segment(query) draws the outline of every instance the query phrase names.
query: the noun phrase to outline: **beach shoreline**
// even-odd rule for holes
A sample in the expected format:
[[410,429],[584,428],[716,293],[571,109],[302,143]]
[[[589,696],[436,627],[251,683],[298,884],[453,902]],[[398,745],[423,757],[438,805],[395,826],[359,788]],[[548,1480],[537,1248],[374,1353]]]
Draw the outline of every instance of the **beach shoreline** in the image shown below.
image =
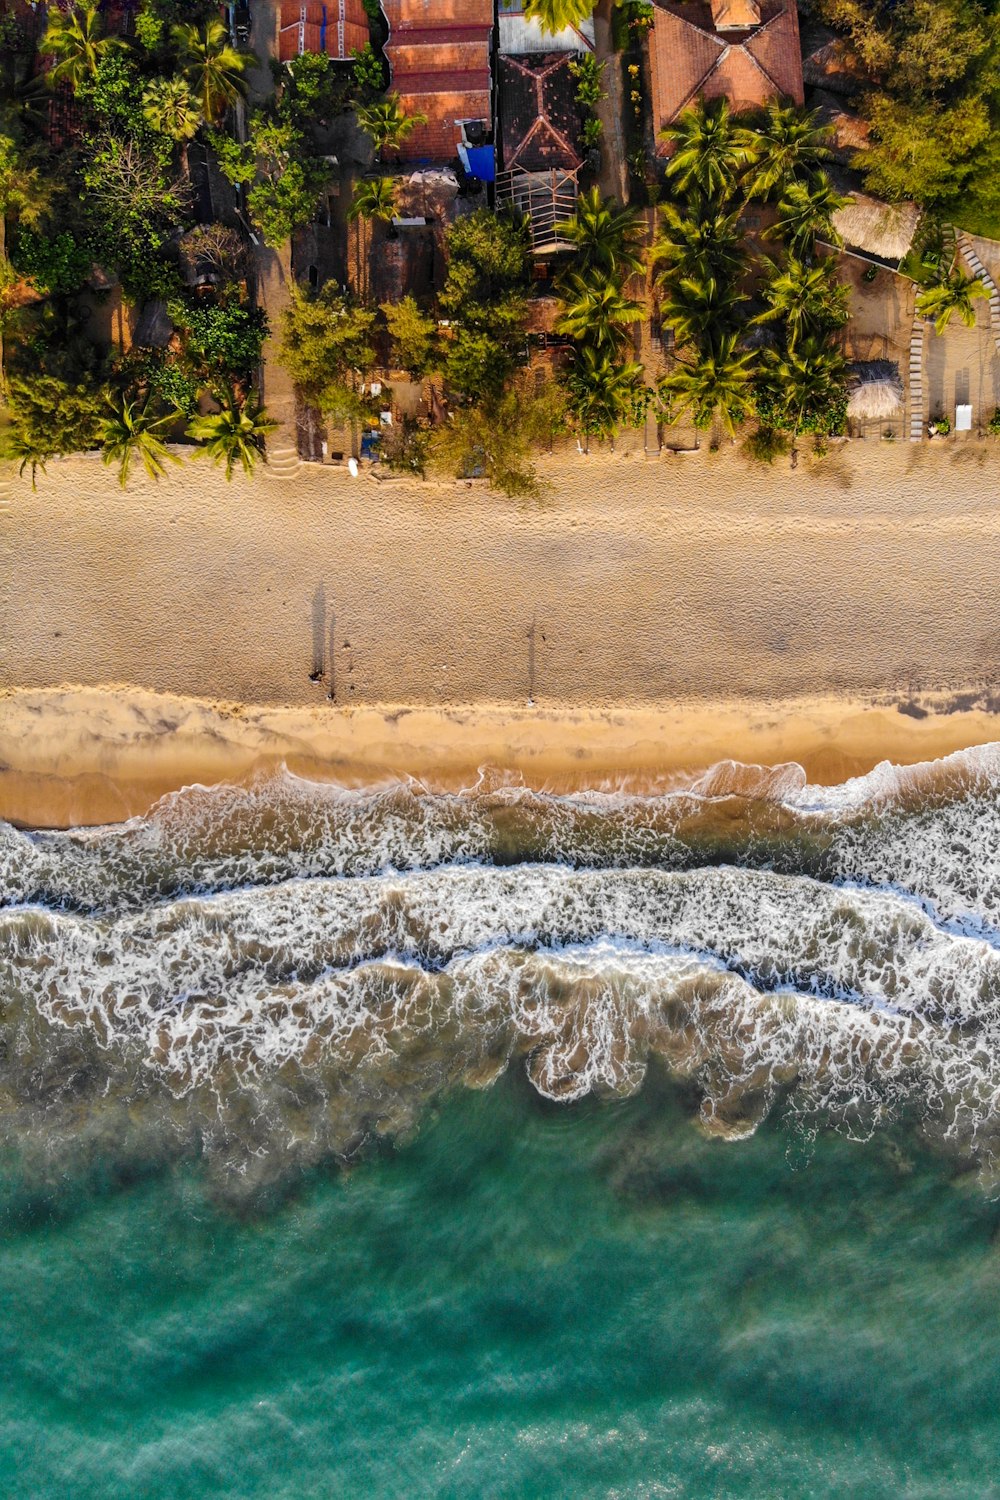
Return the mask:
[[253,707],[188,699],[118,687],[12,691],[0,699],[0,818],[24,828],[61,828],[112,823],[145,813],[161,798],[190,785],[243,784],[282,769],[309,780],[355,787],[413,779],[435,789],[461,790],[490,777],[558,793],[591,790],[655,792],[693,785],[710,794],[779,797],[783,789],[802,780],[829,786],[866,773],[885,760],[898,765],[921,764],[1000,739],[1000,715],[985,708],[949,709],[946,704],[881,705],[834,697],[769,704],[738,701],[599,710],[552,711],[497,705],[439,708],[382,705],[355,709]]
[[735,448],[646,463],[639,455],[555,456],[542,467],[550,487],[542,501],[514,502],[489,491],[376,480],[310,465],[291,481],[262,473],[227,484],[219,471],[185,465],[156,484],[139,475],[123,493],[94,455],[54,462],[37,483],[7,477],[0,529],[0,816],[33,827],[111,821],[143,812],[160,796],[189,783],[244,779],[281,764],[302,775],[354,785],[409,775],[439,786],[467,786],[484,766],[553,790],[606,785],[663,786],[729,760],[757,766],[798,762],[812,781],[836,783],[885,759],[912,764],[1000,738],[1000,623],[994,618],[1000,525],[994,452],[984,443],[909,446],[856,443],[791,468],[754,468]]

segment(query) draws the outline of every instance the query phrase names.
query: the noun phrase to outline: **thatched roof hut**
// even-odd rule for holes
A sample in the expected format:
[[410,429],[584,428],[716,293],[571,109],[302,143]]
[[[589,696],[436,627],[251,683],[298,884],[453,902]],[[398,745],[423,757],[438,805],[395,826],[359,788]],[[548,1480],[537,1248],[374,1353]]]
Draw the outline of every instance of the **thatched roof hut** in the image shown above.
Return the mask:
[[852,191],[850,204],[834,213],[833,224],[846,246],[886,262],[898,264],[911,248],[920,219],[920,209],[911,201],[889,203],[861,192]]
[[856,421],[883,421],[900,415],[903,402],[903,386],[897,365],[888,360],[855,363],[851,368],[849,380],[848,416]]

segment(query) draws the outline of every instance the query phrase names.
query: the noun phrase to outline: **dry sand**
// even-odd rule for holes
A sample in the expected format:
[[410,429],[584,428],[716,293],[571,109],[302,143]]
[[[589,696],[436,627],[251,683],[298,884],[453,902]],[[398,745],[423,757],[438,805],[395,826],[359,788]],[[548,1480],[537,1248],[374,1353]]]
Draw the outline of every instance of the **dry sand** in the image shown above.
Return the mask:
[[37,487],[12,481],[0,517],[2,543],[0,814],[25,822],[93,821],[138,811],[166,789],[283,760],[297,770],[355,781],[406,773],[454,784],[486,762],[550,784],[665,778],[729,757],[761,763],[799,759],[814,779],[836,781],[885,757],[910,762],[1000,737],[993,688],[1000,666],[1000,626],[995,606],[1000,543],[1000,452],[974,445],[847,445],[819,463],[755,471],[733,450],[645,461],[640,457],[563,458],[549,466],[553,488],[542,502],[514,503],[481,489],[353,480],[343,471],[306,468],[297,479],[225,480],[208,466],[186,464],[157,485],[141,477],[124,494],[93,458],[53,463]]

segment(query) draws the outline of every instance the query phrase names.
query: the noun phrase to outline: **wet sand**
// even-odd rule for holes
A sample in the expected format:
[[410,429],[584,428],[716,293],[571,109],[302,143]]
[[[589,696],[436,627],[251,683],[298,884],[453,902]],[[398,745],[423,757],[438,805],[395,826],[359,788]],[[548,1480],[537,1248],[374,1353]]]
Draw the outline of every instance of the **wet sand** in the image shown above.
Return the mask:
[[129,815],[183,782],[242,775],[272,763],[353,782],[401,774],[460,784],[486,763],[550,785],[669,779],[729,758],[760,763],[800,760],[814,780],[836,781],[886,758],[913,762],[1000,737],[993,686],[1000,671],[1000,627],[995,602],[1000,560],[1000,453],[994,445],[846,445],[819,462],[760,471],[731,450],[646,461],[640,455],[558,458],[547,467],[551,488],[540,502],[511,502],[484,489],[388,482],[308,467],[291,482],[264,475],[230,484],[205,464],[184,464],[158,486],[140,476],[124,494],[94,458],[52,463],[36,491],[13,479],[0,515],[3,587],[0,596],[0,814],[27,823],[91,822]]

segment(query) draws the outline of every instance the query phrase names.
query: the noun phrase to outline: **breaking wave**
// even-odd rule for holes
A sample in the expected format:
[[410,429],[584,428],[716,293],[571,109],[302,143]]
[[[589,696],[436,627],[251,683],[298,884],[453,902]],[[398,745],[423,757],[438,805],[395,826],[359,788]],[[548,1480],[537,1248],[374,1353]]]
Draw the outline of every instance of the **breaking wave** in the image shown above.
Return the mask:
[[192,788],[165,799],[146,817],[115,828],[36,835],[0,825],[0,1102],[7,1138],[42,1170],[57,1149],[87,1159],[143,1160],[198,1151],[219,1181],[264,1188],[307,1166],[350,1157],[378,1140],[404,1141],[444,1090],[487,1086],[509,1067],[522,1067],[540,1096],[559,1101],[632,1094],[655,1065],[687,1085],[698,1127],[727,1138],[745,1135],[776,1112],[806,1133],[829,1125],[863,1135],[902,1115],[993,1173],[1000,1113],[1000,748],[992,745],[919,768],[883,768],[838,788],[809,787],[799,768],[718,767],[688,787],[643,796],[608,792],[554,796],[484,776],[474,789],[447,795],[410,782],[360,790],[311,784],[284,772],[241,787]]

